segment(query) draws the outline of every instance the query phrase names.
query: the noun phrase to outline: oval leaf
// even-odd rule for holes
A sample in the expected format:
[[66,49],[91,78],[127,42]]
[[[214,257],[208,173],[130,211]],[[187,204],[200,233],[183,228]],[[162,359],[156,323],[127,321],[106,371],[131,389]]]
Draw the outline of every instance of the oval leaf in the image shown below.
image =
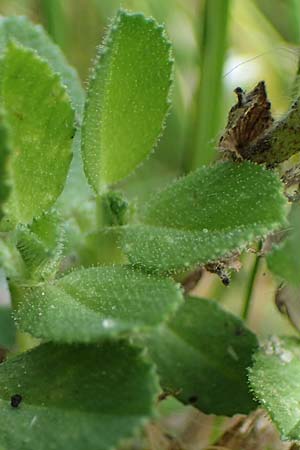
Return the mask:
[[210,168],[202,168],[186,177],[176,181],[149,201],[141,215],[141,221],[146,225],[139,225],[124,227],[120,230],[122,247],[132,263],[152,270],[167,271],[180,270],[216,260],[244,247],[256,238],[264,236],[284,223],[287,203],[282,191],[282,184],[275,174],[251,163],[236,164],[232,163],[222,163]]
[[10,167],[10,175],[12,186],[11,194],[6,207],[6,212],[13,223],[27,223],[51,206],[63,189],[72,155],[71,149],[72,143],[74,115],[66,90],[61,84],[59,76],[54,74],[48,64],[30,50],[14,45],[10,45],[5,55],[2,91],[2,102],[6,111],[7,121],[11,129],[13,150]]
[[[0,365],[0,444],[9,449],[20,450],[59,450],[63,449],[82,450],[110,450],[116,447],[120,440],[132,436],[152,414],[152,409],[157,392],[157,383],[151,366],[143,358],[140,351],[124,342],[106,342],[101,345],[83,346],[56,346],[52,344],[46,344]],[[22,400],[18,408],[12,408],[10,404],[12,395],[21,394]]]
[[[81,121],[84,103],[85,94],[78,75],[75,69],[69,65],[64,55],[61,50],[50,38],[45,31],[42,26],[34,24],[25,17],[11,16],[13,17],[0,17],[0,55],[3,54],[9,42],[14,41],[28,48],[35,50],[42,59],[46,60],[54,72],[59,74],[63,83],[65,86],[76,112],[78,121]],[[70,172],[68,176],[67,189],[64,189],[63,204],[64,211],[70,210],[74,205],[78,205],[80,201],[85,202],[87,198],[87,182],[83,172],[80,150],[80,130],[78,129],[73,140],[73,147],[74,157],[70,168]]]
[[136,167],[149,153],[153,148],[161,131],[169,106],[169,94],[171,83],[172,63],[170,45],[165,35],[164,29],[151,19],[147,19],[141,14],[131,14],[121,10],[117,15],[100,50],[90,82],[88,97],[86,103],[82,133],[82,148],[85,172],[92,187],[98,192],[107,184],[115,183],[130,174]]
[[255,362],[249,374],[250,384],[257,399],[268,412],[282,434],[282,438],[300,440],[300,340],[296,338],[290,337],[281,338],[273,337],[259,350],[255,356]]
[[196,406],[204,412],[230,416],[237,413],[247,413],[256,407],[248,390],[247,377],[247,368],[251,365],[252,355],[258,344],[255,335],[243,325],[241,320],[222,309],[214,301],[189,297],[185,303],[177,312],[175,317],[146,340],[150,354],[157,366],[162,386],[166,391],[170,391],[182,402]]
[[24,46],[36,51],[40,57],[46,60],[49,64],[54,72],[59,73],[66,87],[76,111],[80,116],[84,101],[84,92],[78,76],[76,72],[67,62],[59,47],[53,43],[47,34],[41,26],[33,24],[26,17],[15,17],[0,17],[0,54],[4,53],[8,43],[12,41],[15,41]]
[[37,337],[65,342],[88,342],[98,340],[102,338],[136,331],[158,325],[170,315],[175,310],[182,300],[182,294],[178,287],[170,280],[152,277],[121,266],[112,267],[108,266],[77,270],[68,275],[53,282],[35,287],[21,289],[19,293],[20,303],[16,316],[19,327]]

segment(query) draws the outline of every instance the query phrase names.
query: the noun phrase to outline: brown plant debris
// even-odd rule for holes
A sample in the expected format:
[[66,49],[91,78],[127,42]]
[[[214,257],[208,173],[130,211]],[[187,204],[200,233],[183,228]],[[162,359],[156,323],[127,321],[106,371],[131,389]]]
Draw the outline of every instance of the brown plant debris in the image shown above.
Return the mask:
[[238,98],[237,102],[231,109],[228,116],[228,122],[224,133],[221,137],[219,143],[219,149],[224,152],[224,158],[233,160],[251,159],[249,148],[270,128],[273,123],[273,119],[271,113],[271,105],[267,98],[266,90],[264,80],[257,84],[253,90],[246,94],[239,86],[234,91]]
[[278,450],[295,450],[299,447],[292,447],[296,444],[284,443],[280,440],[280,435],[263,410],[259,409],[248,416],[238,416],[230,428],[228,428],[213,446],[207,448],[206,450],[228,449],[229,450],[263,450],[267,449]]
[[223,154],[223,159],[234,161],[249,160],[259,164],[263,164],[271,168],[287,160],[292,156],[300,152],[300,113],[299,98],[295,100],[290,109],[280,120],[274,122],[271,113],[271,105],[267,97],[265,83],[261,80],[248,94],[239,87],[235,89],[238,101],[231,109],[228,116],[228,122],[225,130],[219,141],[219,149]]

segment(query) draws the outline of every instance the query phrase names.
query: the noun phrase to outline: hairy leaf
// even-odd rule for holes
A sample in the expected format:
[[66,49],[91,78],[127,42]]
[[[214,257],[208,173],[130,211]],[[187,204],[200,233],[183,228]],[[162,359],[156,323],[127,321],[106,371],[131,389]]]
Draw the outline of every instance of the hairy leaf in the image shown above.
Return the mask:
[[53,204],[63,188],[70,163],[74,116],[66,90],[62,85],[58,76],[54,74],[48,64],[30,50],[10,44],[5,55],[2,94],[2,102],[6,111],[7,121],[11,129],[13,152],[10,167],[12,188],[6,209],[8,215],[13,223],[27,223],[47,209]]
[[[109,341],[99,345],[80,345],[74,346],[46,344],[8,361],[0,365],[0,445],[15,450],[58,450],[71,448],[75,450],[110,450],[116,447],[121,440],[132,436],[150,417],[157,392],[157,383],[151,366],[142,356],[140,351],[124,342]],[[16,394],[22,395],[22,400],[18,408],[11,408],[10,397]]]
[[257,399],[268,412],[280,431],[283,439],[300,439],[300,340],[293,337],[287,337],[283,338],[273,337],[259,350],[255,356],[255,362],[249,374],[250,384]]
[[[7,44],[11,41],[17,42],[28,48],[35,50],[40,57],[48,62],[54,72],[59,75],[69,94],[79,122],[81,121],[85,95],[82,85],[77,73],[68,63],[60,48],[51,40],[45,31],[42,26],[31,23],[26,17],[10,17],[0,17],[0,55],[5,51]],[[72,207],[78,207],[79,203],[85,201],[89,194],[86,179],[83,172],[80,150],[80,130],[78,128],[73,140],[73,151],[74,155],[67,181],[67,189],[65,189],[61,203],[67,214]]]
[[5,116],[3,112],[4,111],[0,111],[0,221],[3,216],[2,205],[6,200],[9,194],[10,187],[9,186],[9,178],[7,166],[8,164],[8,160],[10,153],[10,149],[8,140],[9,138],[7,126],[5,120]]
[[80,116],[84,100],[84,92],[78,76],[76,72],[67,62],[63,54],[57,45],[54,44],[40,25],[36,25],[32,23],[25,17],[10,17],[0,17],[0,56],[5,51],[7,44],[11,41],[15,41],[24,46],[36,51],[40,57],[46,60],[49,64],[54,72],[59,73],[66,87],[76,111]]
[[196,406],[203,412],[230,416],[237,413],[247,413],[256,407],[249,392],[247,382],[247,369],[251,364],[252,355],[258,344],[255,335],[243,325],[242,321],[219,307],[217,303],[211,300],[189,297],[173,318],[163,327],[151,335],[146,341],[150,354],[157,366],[162,386],[166,391],[170,391],[182,402]]
[[18,296],[20,300],[16,317],[19,327],[37,337],[65,342],[88,342],[111,336],[138,331],[158,325],[172,314],[182,300],[181,292],[171,280],[152,277],[121,266],[110,266],[77,270],[60,279],[34,287],[20,289]]
[[154,270],[165,271],[179,270],[216,260],[244,247],[252,241],[280,227],[285,221],[286,201],[283,195],[281,183],[275,174],[249,162],[241,164],[229,163],[219,164],[210,168],[202,168],[186,177],[174,182],[162,192],[156,194],[146,205],[140,219],[144,224],[124,227],[120,231],[120,243],[132,263]]
[[34,218],[31,225],[21,225],[17,227],[16,238],[16,245],[27,268],[27,277],[34,279],[41,280],[54,276],[58,268],[62,255],[64,244],[64,230],[59,218],[55,212],[44,213],[40,218]]
[[141,14],[133,14],[120,10],[112,24],[98,55],[90,84],[85,110],[82,137],[83,142],[82,147],[85,172],[91,185],[97,193],[107,184],[115,183],[130,174],[136,167],[149,153],[153,148],[161,131],[164,120],[169,107],[169,94],[171,83],[172,63],[170,45],[165,35],[164,29],[151,19],[147,19]]
[[[35,51],[42,59],[46,60],[51,67],[53,71],[59,75],[69,94],[79,122],[81,121],[85,96],[84,91],[77,73],[68,63],[65,57],[60,49],[49,37],[42,26],[31,23],[26,17],[16,17],[0,17],[0,56],[5,51],[7,44],[11,41],[17,42],[22,45]],[[78,128],[73,140],[73,151],[74,155],[67,181],[67,187],[64,192],[61,203],[65,212],[68,213],[72,207],[76,207],[87,199],[89,192],[86,179],[83,172],[80,150],[80,129]]]

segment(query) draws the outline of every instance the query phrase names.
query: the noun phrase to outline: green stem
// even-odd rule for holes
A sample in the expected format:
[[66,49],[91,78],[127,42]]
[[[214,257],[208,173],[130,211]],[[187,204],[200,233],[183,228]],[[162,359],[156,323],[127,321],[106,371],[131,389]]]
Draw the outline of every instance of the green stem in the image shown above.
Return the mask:
[[204,11],[201,10],[201,19],[203,20],[202,31],[202,35],[199,40],[199,77],[198,86],[193,104],[191,108],[191,127],[188,131],[188,139],[186,155],[183,164],[185,172],[193,170],[200,166],[209,162],[212,160],[216,146],[214,141],[220,125],[219,120],[220,112],[220,108],[222,104],[222,76],[227,44],[227,35],[229,11],[230,0],[206,0],[204,6]]
[[65,16],[61,0],[40,0],[39,2],[43,17],[46,23],[46,28],[49,34],[52,38],[56,44],[58,44],[61,48],[65,50],[66,46],[66,29]]
[[261,255],[260,257],[259,253],[262,247],[262,241],[260,241],[258,247],[257,251],[258,253],[255,259],[255,261],[250,274],[246,291],[246,294],[242,313],[242,317],[244,321],[247,321],[251,304],[251,299],[252,301],[254,287],[260,263]]

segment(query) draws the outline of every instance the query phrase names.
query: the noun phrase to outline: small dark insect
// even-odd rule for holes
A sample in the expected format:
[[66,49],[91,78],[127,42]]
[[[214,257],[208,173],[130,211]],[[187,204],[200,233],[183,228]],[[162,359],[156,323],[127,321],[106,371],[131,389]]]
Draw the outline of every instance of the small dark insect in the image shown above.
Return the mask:
[[226,264],[221,262],[219,263],[211,263],[206,265],[205,267],[209,272],[214,273],[219,277],[222,282],[224,286],[229,286],[230,282],[231,281],[228,273],[226,269]]
[[19,394],[13,394],[15,395],[11,396],[11,406],[14,408],[18,408],[22,400],[22,396]]
[[228,275],[224,269],[220,268],[218,268],[215,273],[218,275],[224,286],[229,286],[231,281]]

